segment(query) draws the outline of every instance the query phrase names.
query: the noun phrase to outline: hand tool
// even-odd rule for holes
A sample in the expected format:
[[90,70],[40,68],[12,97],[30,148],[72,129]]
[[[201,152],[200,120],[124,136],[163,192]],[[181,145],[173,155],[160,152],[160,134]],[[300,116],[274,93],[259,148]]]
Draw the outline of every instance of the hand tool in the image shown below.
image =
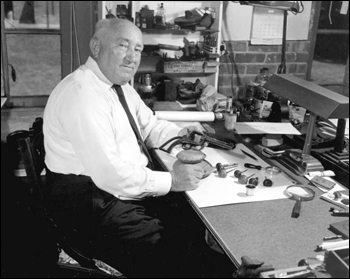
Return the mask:
[[296,202],[293,208],[292,214],[291,217],[294,218],[298,218],[300,214],[301,206],[301,202],[304,201],[309,201],[315,198],[315,193],[312,189],[307,187],[303,185],[290,185],[285,189],[284,194],[291,199],[295,200]]
[[244,167],[254,169],[260,170],[265,168],[259,165],[256,165],[248,163],[246,163],[245,162]]
[[265,169],[266,172],[271,175],[276,174],[277,174],[281,173],[281,169],[277,167],[273,166],[263,167],[259,165],[249,164],[251,163],[245,163],[244,166],[245,167],[253,169],[262,170],[260,169]]
[[241,149],[242,153],[246,155],[247,156],[248,156],[256,161],[258,161],[258,159],[254,156],[247,152]]

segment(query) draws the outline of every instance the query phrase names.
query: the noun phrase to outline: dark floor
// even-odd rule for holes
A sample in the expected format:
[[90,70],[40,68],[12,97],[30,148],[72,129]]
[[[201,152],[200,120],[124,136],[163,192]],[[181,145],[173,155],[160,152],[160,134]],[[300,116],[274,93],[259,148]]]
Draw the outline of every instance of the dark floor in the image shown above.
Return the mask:
[[[99,275],[69,269],[60,267],[56,264],[58,259],[59,254],[52,230],[43,213],[37,209],[37,205],[34,201],[26,181],[13,176],[12,171],[14,163],[9,160],[14,157],[9,154],[6,144],[2,142],[1,147],[1,278],[106,278]],[[207,265],[227,267],[220,264],[224,262],[230,263],[227,257],[223,258],[219,253],[214,252],[205,244],[204,251],[214,255],[213,262],[205,264]],[[198,278],[230,278],[234,269],[232,264],[226,271],[224,267],[219,274],[215,272],[199,276]],[[203,227],[203,238],[204,236],[204,225]]]
[[34,211],[35,207],[31,200],[29,190],[26,184],[11,175],[12,164],[9,158],[7,151],[2,142],[1,149],[1,278],[19,278],[46,277],[56,266],[56,262],[58,258],[58,252],[55,242],[50,237],[49,228],[42,217]]

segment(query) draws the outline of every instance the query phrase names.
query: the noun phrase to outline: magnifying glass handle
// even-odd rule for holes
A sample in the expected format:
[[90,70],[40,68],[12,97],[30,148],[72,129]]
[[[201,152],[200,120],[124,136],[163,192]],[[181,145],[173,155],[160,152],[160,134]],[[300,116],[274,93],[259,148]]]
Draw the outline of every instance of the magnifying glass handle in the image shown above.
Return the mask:
[[294,205],[291,217],[294,218],[298,218],[300,214],[301,206],[301,200],[299,197],[296,201],[295,205]]

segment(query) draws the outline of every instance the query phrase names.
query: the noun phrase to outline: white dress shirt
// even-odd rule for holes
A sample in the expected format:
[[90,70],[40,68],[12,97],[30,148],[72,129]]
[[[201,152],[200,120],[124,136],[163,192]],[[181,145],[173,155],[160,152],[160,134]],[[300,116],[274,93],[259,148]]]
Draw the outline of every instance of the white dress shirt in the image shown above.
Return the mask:
[[[127,116],[121,104],[115,91],[111,88],[112,84],[103,74],[94,60],[90,56],[87,62],[59,83],[50,95],[44,113],[44,139],[46,154],[45,163],[52,172],[67,174],[83,175],[90,176],[98,187],[121,199],[138,199],[149,196],[165,195],[171,189],[171,175],[167,172],[153,171],[145,167],[148,162],[147,158],[141,151]],[[170,138],[178,135],[181,128],[171,122],[159,120],[140,98],[140,97],[131,85],[127,84],[122,86],[129,108],[148,147],[157,147]]]

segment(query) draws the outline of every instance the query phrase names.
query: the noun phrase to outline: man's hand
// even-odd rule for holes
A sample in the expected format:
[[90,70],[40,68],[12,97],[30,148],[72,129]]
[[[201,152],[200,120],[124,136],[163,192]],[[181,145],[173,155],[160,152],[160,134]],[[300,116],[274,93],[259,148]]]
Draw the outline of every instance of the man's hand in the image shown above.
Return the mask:
[[188,126],[184,128],[179,132],[178,136],[181,136],[190,135],[190,133],[195,131],[196,132],[203,133],[205,131],[202,127],[198,126],[197,126],[192,125]]
[[172,176],[172,183],[170,192],[171,191],[176,192],[180,192],[184,191],[193,190],[197,188],[200,180],[203,177],[204,173],[203,169],[196,164],[184,164],[179,161],[176,161],[173,166],[173,170],[170,172]]
[[[179,132],[178,136],[188,136],[193,132],[203,133],[205,131],[202,127],[198,126],[191,125],[184,128]],[[209,145],[208,144],[206,141],[204,144],[204,146],[188,146],[188,148],[190,148],[194,150],[200,150]]]

